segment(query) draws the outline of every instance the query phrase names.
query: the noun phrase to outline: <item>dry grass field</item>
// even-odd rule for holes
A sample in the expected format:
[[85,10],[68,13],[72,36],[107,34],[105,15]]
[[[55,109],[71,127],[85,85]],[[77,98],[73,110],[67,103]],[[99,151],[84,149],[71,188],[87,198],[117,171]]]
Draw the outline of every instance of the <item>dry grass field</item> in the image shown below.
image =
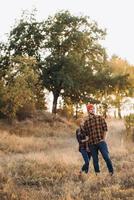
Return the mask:
[[88,175],[84,175],[80,178],[78,176],[78,172],[82,164],[82,159],[80,154],[78,151],[78,145],[75,136],[76,125],[58,117],[56,118],[49,114],[42,113],[38,113],[33,119],[22,122],[14,122],[12,126],[10,126],[3,122],[0,122],[0,200],[91,200],[134,200],[134,148],[132,143],[127,144],[124,140],[125,128],[123,121],[108,119],[109,133],[107,139],[113,164],[115,169],[115,173],[113,177],[110,177],[104,162],[100,156],[101,173],[99,177],[96,177],[93,170],[92,159],[90,165],[90,171]]

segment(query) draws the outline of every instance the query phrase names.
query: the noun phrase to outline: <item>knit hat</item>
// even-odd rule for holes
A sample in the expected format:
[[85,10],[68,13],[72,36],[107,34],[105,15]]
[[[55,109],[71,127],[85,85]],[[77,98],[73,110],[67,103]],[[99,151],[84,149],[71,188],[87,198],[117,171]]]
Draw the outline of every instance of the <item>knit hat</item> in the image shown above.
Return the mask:
[[94,105],[89,103],[85,106],[87,107],[87,111],[89,112],[93,112],[94,110]]

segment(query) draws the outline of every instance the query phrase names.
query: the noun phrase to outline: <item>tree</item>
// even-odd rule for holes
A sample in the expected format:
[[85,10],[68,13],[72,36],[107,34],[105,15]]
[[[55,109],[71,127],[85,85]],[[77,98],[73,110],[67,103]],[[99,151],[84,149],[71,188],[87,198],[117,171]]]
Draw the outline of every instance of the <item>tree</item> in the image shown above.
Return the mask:
[[1,80],[4,76],[5,78],[6,72],[7,72],[10,61],[9,50],[8,49],[8,45],[3,43],[0,43],[0,78]]
[[35,16],[35,10],[34,9],[32,13],[28,13],[24,12],[21,18],[11,31],[9,35],[8,44],[9,42],[9,51],[12,56],[26,56],[35,57],[38,62],[41,61],[41,56],[40,51],[44,40],[43,27],[44,22],[37,22]]
[[32,58],[23,57],[17,56],[18,57],[13,57],[11,61],[11,65],[9,68],[8,72],[5,77],[3,91],[2,95],[3,105],[1,108],[1,112],[7,116],[10,121],[16,117],[17,112],[27,104],[31,104],[34,109],[38,100],[37,93],[37,89],[39,94],[40,88],[39,77],[37,73],[35,73],[34,68],[36,68],[36,62],[37,61]]
[[122,59],[117,56],[113,56],[109,62],[109,66],[111,67],[112,75],[113,75],[112,86],[112,94],[114,97],[114,98],[111,102],[118,110],[118,115],[120,119],[121,117],[121,104],[124,97],[128,96],[132,96],[132,92],[134,88],[133,81],[132,81],[134,77],[133,76],[130,72],[132,69],[128,63],[127,61]]
[[128,80],[128,75],[124,75],[124,76],[119,75],[117,76],[116,76],[114,81],[116,82],[114,83],[115,85],[113,92],[113,93],[115,97],[114,102],[113,100],[113,104],[116,108],[117,106],[118,112],[119,119],[120,118],[122,118],[121,113],[121,104],[124,97],[129,96],[128,93],[129,95],[129,87],[131,86]]
[[[27,14],[20,19],[18,24],[14,27],[10,33],[9,40],[8,49],[10,56],[31,56],[35,58],[37,63],[36,67],[41,76],[41,80],[43,80],[43,86],[53,93],[54,98],[53,101],[53,113],[56,113],[57,101],[59,96],[65,97],[69,96],[76,105],[80,103],[80,101],[88,101],[84,98],[95,92],[96,90],[95,86],[99,77],[98,76],[105,64],[106,56],[105,50],[99,43],[100,39],[104,39],[105,33],[106,32],[99,28],[96,22],[92,22],[88,17],[79,16],[81,17],[71,15],[68,11],[61,11],[63,12],[56,13],[53,17],[49,17],[46,21],[38,22],[35,18],[34,12],[28,16]],[[102,76],[106,74],[102,74]]]
[[58,114],[59,114],[69,119],[73,117],[74,115],[74,108],[73,104],[70,99],[71,98],[66,98],[61,101],[63,102],[60,102],[59,109],[57,110]]
[[[45,66],[44,64],[43,74],[44,84],[49,91],[52,91],[54,97],[53,102],[53,107],[52,112],[56,114],[57,102],[59,95],[67,96],[71,93],[78,97],[82,95],[80,94],[86,92],[85,81],[87,86],[89,83],[90,85],[94,71],[97,70],[97,67],[102,64],[105,56],[105,52],[99,43],[99,40],[104,38],[105,33],[103,30],[99,29],[97,24],[95,22],[91,22],[88,17],[84,17],[80,16],[81,17],[71,15],[68,11],[64,11],[66,12],[61,12],[57,13],[54,17],[49,17],[47,21],[44,23],[45,37],[45,42],[44,46],[48,55],[45,60]],[[89,85],[88,88],[89,91]]]

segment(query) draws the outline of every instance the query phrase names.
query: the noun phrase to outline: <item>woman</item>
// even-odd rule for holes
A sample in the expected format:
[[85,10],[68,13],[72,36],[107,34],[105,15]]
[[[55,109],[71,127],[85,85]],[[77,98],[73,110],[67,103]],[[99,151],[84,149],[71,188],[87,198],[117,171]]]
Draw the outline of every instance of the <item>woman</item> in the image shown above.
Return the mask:
[[91,158],[91,154],[88,147],[88,136],[86,136],[82,130],[82,126],[79,126],[81,127],[77,129],[76,132],[76,137],[79,144],[79,151],[81,154],[83,158],[84,162],[84,163],[80,171],[80,176],[82,172],[88,173],[89,169],[89,162]]

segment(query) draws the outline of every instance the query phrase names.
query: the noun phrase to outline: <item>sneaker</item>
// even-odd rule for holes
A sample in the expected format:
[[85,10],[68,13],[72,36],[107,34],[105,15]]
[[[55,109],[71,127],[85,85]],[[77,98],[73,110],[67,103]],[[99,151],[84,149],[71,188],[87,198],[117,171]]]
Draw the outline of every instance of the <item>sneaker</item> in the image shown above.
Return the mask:
[[112,176],[114,175],[114,172],[109,172],[109,175]]
[[96,174],[95,172],[96,176],[100,176],[100,172],[96,172]]
[[78,177],[81,177],[82,175],[82,171],[80,171],[79,170]]

